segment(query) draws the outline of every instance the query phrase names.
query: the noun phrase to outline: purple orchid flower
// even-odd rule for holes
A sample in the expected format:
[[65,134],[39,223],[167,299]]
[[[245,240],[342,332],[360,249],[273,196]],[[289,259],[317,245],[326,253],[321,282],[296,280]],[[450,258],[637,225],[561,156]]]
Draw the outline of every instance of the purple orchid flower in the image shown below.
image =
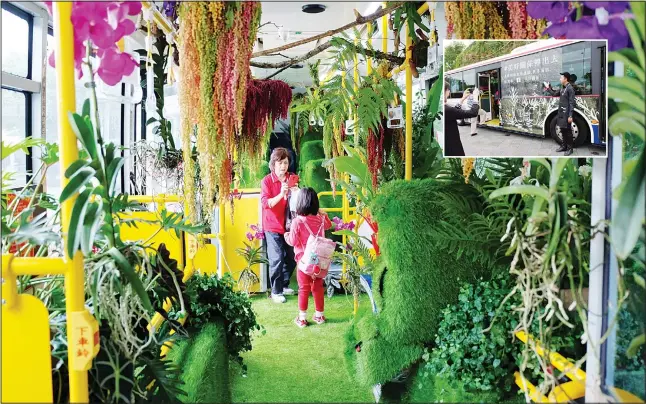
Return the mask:
[[252,231],[256,231],[257,232],[259,230],[257,225],[250,225],[249,227]]
[[[86,51],[86,42],[90,40],[100,61],[96,72],[105,83],[111,86],[118,84],[124,77],[130,75],[139,64],[130,54],[119,52],[116,43],[122,38],[131,34],[135,31],[135,23],[128,17],[140,14],[142,6],[140,2],[96,2],[78,1],[73,3],[70,20],[73,26],[74,36],[74,54],[75,68],[81,78],[83,74],[82,66]],[[49,64],[55,68],[55,58],[53,52],[49,57]],[[46,2],[49,12],[53,12],[51,2]]]
[[259,240],[264,240],[265,236],[264,238],[264,232],[260,231],[258,231],[255,236],[256,239]]
[[124,76],[130,75],[138,64],[130,54],[118,52],[117,46],[109,48],[103,53],[100,60],[100,64],[96,72],[103,82],[110,86],[114,86],[120,82]]
[[250,241],[253,241],[254,239],[254,237],[251,232],[247,232],[246,234],[246,238]]
[[[552,23],[544,30],[544,34],[554,38],[579,39],[608,39],[609,51],[615,51],[632,46],[624,21],[629,15],[625,13],[629,3],[623,1],[613,2],[583,2],[586,8],[591,12],[584,10],[584,15],[576,21],[576,9],[567,11],[567,2],[530,2],[527,7],[528,15],[534,18],[546,18]],[[593,10],[595,15],[590,15]]]
[[625,1],[608,1],[604,2],[588,1],[584,1],[583,3],[585,7],[594,10],[601,8],[605,9],[608,13],[612,14],[621,13],[625,11],[629,8],[629,2]]
[[174,20],[177,18],[177,9],[179,1],[164,1],[163,4],[163,9],[164,13],[169,19]]
[[559,22],[568,16],[569,11],[568,8],[568,2],[557,1],[555,2],[528,2],[526,9],[527,13],[533,18],[538,19],[546,19],[552,22]]

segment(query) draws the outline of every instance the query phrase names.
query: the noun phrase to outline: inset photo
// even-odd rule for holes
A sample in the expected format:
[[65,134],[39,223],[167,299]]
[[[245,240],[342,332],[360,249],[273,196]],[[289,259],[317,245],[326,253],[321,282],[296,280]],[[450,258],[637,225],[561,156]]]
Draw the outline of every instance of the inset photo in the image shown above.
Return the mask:
[[444,40],[444,113],[443,148],[445,157],[607,157],[607,40],[562,40],[550,39],[529,41],[509,40]]

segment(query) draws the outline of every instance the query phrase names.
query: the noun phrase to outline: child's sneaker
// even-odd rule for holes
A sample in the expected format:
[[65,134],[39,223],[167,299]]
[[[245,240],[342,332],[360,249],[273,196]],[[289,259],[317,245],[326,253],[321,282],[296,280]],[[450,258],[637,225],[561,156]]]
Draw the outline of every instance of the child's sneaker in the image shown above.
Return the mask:
[[271,297],[274,303],[284,303],[286,302],[286,298],[282,295],[278,295],[272,294]]
[[294,321],[296,325],[300,328],[305,328],[308,324],[307,320],[305,319],[301,319],[298,317],[296,317]]
[[319,316],[315,315],[314,315],[312,319],[316,324],[322,324],[326,322],[326,319],[324,315]]

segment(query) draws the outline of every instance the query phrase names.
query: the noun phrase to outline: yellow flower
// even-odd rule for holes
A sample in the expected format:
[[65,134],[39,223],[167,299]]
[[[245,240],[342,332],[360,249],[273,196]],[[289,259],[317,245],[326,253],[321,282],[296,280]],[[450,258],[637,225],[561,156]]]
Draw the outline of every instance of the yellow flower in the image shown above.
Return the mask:
[[474,163],[475,159],[473,158],[466,158],[462,160],[463,174],[465,178],[465,183],[467,183],[468,185],[469,177],[474,167]]

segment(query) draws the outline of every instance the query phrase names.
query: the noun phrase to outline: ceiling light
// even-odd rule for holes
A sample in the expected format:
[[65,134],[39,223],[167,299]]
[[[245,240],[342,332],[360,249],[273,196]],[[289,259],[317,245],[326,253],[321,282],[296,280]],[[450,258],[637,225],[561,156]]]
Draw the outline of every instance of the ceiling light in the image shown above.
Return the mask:
[[304,13],[315,14],[321,13],[325,11],[326,10],[326,6],[321,4],[307,4],[302,6],[302,10]]

